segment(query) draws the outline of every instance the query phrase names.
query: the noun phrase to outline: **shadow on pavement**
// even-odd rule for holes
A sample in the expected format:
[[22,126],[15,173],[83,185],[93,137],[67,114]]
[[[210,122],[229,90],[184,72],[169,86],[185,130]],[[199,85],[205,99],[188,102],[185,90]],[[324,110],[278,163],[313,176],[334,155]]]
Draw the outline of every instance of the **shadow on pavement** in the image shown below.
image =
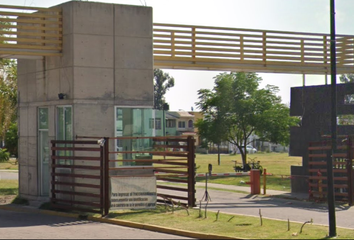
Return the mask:
[[19,211],[11,210],[6,210],[0,209],[0,228],[24,227],[29,226],[37,226],[44,225],[54,227],[59,227],[71,225],[80,225],[84,224],[93,223],[91,221],[75,219],[75,218],[57,216],[55,215],[50,215],[44,214],[34,210],[27,212],[27,210],[23,211],[24,207],[18,207]]

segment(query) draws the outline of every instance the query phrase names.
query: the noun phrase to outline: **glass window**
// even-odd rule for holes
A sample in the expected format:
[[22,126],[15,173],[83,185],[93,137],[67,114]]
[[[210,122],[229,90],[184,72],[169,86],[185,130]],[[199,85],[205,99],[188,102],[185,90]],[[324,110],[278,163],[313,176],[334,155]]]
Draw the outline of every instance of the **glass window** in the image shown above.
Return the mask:
[[41,129],[48,129],[48,108],[39,108],[39,117],[38,128]]
[[188,121],[188,126],[189,128],[193,128],[193,121],[191,120]]
[[155,125],[154,124],[154,118],[150,118],[149,121],[149,127],[150,129],[154,129]]
[[185,122],[183,121],[179,121],[178,124],[178,128],[185,128]]
[[166,120],[166,127],[168,128],[172,128],[176,127],[176,120],[174,119],[170,119]]
[[162,129],[161,126],[161,118],[156,118],[155,121],[155,129],[159,130]]
[[[158,136],[162,136],[163,132],[162,111],[158,111],[150,108],[130,108],[116,107],[116,137],[125,136],[143,137]],[[144,165],[144,161],[130,161],[137,159],[148,159],[152,156],[148,153],[143,153],[145,151],[151,151],[152,147],[152,139],[117,139],[116,146],[117,151],[116,156],[118,160],[128,160],[126,161],[119,161],[117,165]],[[133,153],[129,153],[129,151],[142,151],[142,153]]]
[[[58,107],[57,108],[57,132],[56,139],[59,140],[73,140],[72,125],[72,107],[70,106],[60,106]],[[59,155],[62,156],[71,156],[73,152],[69,151],[59,151]],[[71,164],[71,160],[62,160],[61,159],[60,164]],[[67,144],[64,146],[68,147],[72,145],[71,144]]]

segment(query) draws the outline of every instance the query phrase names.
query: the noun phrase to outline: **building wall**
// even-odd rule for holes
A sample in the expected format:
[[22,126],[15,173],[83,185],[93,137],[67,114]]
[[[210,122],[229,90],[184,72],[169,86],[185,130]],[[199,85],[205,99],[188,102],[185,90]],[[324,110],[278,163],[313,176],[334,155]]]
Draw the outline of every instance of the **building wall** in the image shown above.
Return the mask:
[[[38,150],[37,107],[46,106],[50,108],[49,129],[49,139],[56,139],[56,130],[55,114],[57,106],[66,105],[71,105],[73,110],[73,136],[99,136],[114,137],[114,106],[138,106],[153,107],[153,73],[152,30],[152,8],[140,6],[119,5],[102,3],[71,1],[58,6],[63,8],[63,57],[47,57],[42,60],[18,60],[19,117],[19,156],[20,196],[28,198],[37,198],[39,194],[38,167]],[[66,98],[61,100],[57,99],[60,92],[66,94]]]
[[[301,156],[303,160],[302,162],[302,166],[293,166],[291,173],[294,177],[292,177],[292,191],[297,192],[308,192],[308,185],[306,181],[306,176],[308,176],[308,149],[309,143],[323,140],[322,135],[331,135],[331,85],[323,85],[319,86],[297,87],[291,89],[291,97],[290,116],[298,116],[302,118],[301,125],[297,127],[292,127],[290,133],[290,139],[289,156]],[[345,104],[344,99],[346,95],[354,94],[354,83],[349,83],[347,84],[338,84],[336,88],[337,100],[337,115],[354,114],[354,104]],[[337,126],[337,135],[350,135],[354,133],[354,125]]]

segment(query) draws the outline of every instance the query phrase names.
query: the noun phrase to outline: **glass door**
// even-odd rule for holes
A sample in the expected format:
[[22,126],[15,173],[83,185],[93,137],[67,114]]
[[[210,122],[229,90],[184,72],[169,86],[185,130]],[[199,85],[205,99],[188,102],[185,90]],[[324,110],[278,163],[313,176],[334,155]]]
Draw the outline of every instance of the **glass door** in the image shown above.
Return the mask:
[[48,126],[48,108],[39,108],[38,111],[38,138],[39,146],[38,144],[39,149],[38,153],[39,157],[39,168],[40,178],[39,176],[40,182],[40,195],[43,196],[49,196],[50,182],[50,169],[49,165],[50,154],[49,149]]
[[[60,106],[58,107],[57,108],[57,130],[56,139],[59,140],[73,140],[72,125],[72,107],[70,106]],[[60,151],[59,154],[61,156],[71,156],[71,152],[69,151]],[[71,161],[67,160],[62,160],[58,163],[63,164],[71,164]],[[71,145],[72,144],[67,144],[62,146],[63,147],[70,147]]]

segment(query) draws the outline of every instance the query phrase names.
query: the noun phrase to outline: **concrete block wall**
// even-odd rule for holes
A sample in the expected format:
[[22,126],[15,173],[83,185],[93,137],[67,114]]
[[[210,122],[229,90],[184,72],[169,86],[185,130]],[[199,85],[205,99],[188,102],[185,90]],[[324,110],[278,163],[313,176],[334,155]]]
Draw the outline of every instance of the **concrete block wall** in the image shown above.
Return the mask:
[[[71,1],[57,6],[62,8],[63,14],[63,57],[47,57],[42,60],[18,60],[19,117],[19,152],[20,196],[34,200],[39,198],[39,175],[37,112],[39,107],[49,107],[49,139],[56,139],[56,110],[58,106],[68,105],[72,106],[73,136],[99,136],[114,137],[114,106],[138,106],[153,107],[153,65],[152,8],[140,6],[119,5],[103,3]],[[60,92],[66,94],[66,98],[61,100],[57,99]]]
[[[308,192],[308,184],[306,181],[309,174],[308,153],[309,142],[317,142],[323,140],[322,135],[330,135],[331,131],[331,97],[331,85],[321,85],[315,86],[295,87],[291,88],[291,99],[290,116],[302,116],[301,126],[291,128],[290,135],[290,145],[289,156],[302,156],[302,166],[291,167],[291,175],[296,176],[292,178],[292,192]],[[336,88],[337,96],[337,115],[354,114],[353,104],[345,104],[344,100],[346,95],[350,95],[354,94],[354,83],[348,83],[346,84],[338,84]],[[337,125],[337,135],[352,135],[354,132],[354,126],[350,125]]]

